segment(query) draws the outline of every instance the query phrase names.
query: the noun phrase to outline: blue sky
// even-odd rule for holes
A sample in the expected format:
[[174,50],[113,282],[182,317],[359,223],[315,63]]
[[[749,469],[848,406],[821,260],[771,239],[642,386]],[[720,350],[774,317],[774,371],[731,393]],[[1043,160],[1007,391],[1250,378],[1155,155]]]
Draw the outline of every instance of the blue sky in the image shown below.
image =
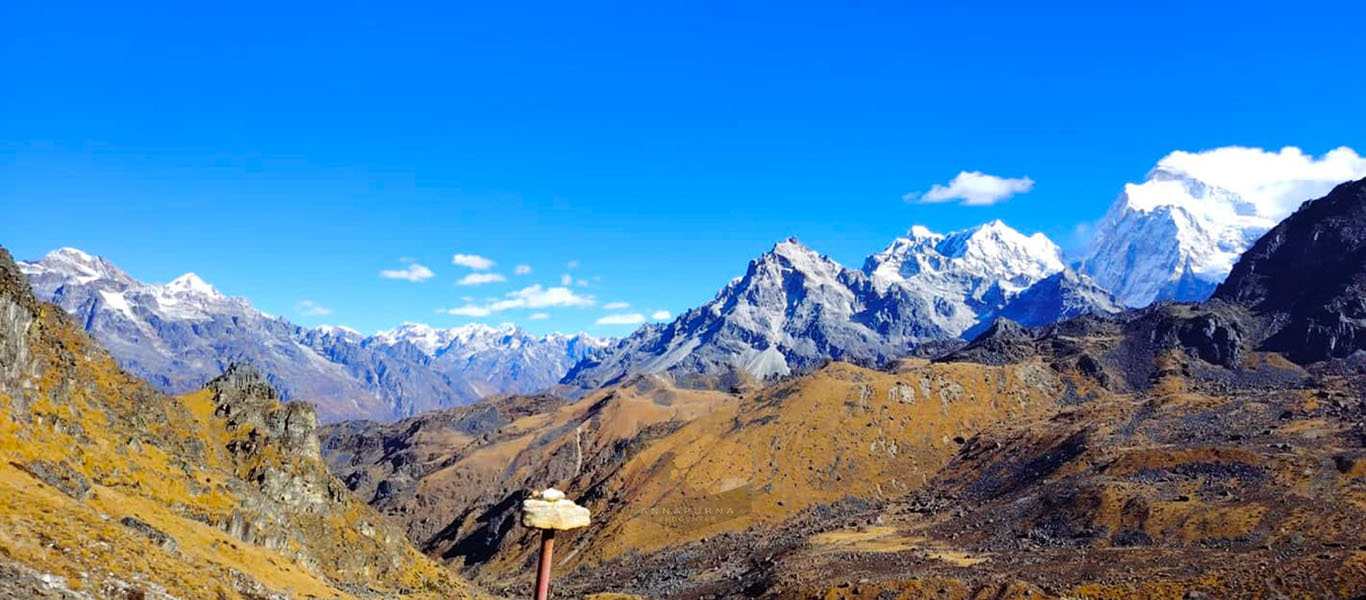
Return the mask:
[[[915,223],[946,231],[996,218],[1069,244],[1077,225],[1098,219],[1126,181],[1137,181],[1165,153],[1233,144],[1323,152],[1341,145],[1366,146],[1361,4],[1147,3],[1128,9],[1107,4],[960,3],[956,6],[651,3],[495,6],[491,3],[230,3],[225,6],[6,2],[0,12],[0,242],[25,259],[68,244],[108,257],[141,279],[157,281],[193,270],[227,293],[248,296],[261,309],[305,324],[342,323],[368,332],[410,320],[446,326],[473,320],[436,310],[492,301],[534,284],[553,288],[568,273],[575,296],[593,297],[593,306],[515,307],[475,320],[516,322],[530,329],[626,334],[632,326],[595,324],[604,314],[683,310],[706,300],[753,257],[789,234],[852,267]],[[965,169],[1034,180],[1033,190],[989,206],[907,203],[901,197],[946,182]],[[488,257],[506,281],[476,286],[456,285],[471,269],[451,263],[456,252]],[[380,278],[405,258],[431,268],[434,276],[420,283]],[[303,299],[330,309],[327,315],[305,314]]]

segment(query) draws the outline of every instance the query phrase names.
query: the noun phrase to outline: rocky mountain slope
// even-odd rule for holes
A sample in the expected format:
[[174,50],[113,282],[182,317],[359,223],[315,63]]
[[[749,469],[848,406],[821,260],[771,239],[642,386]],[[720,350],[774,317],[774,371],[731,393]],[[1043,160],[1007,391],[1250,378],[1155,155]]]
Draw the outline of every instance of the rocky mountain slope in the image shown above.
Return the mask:
[[1264,236],[1237,262],[1227,280],[1214,292],[1215,299],[1248,307],[1267,323],[1261,347],[1283,353],[1296,360],[1306,362],[1349,356],[1366,349],[1366,260],[1366,179],[1337,185],[1326,197],[1308,202]]
[[584,335],[534,337],[519,329],[473,325],[443,331],[415,323],[370,337],[339,327],[307,329],[257,311],[246,299],[225,296],[191,272],[163,285],[137,281],[105,259],[64,247],[38,261],[19,264],[38,297],[66,309],[130,371],[169,393],[180,393],[199,387],[230,364],[238,362],[255,364],[288,400],[304,400],[317,405],[324,421],[352,418],[390,420],[438,408],[464,404],[492,394],[533,392],[554,385],[574,363],[598,351],[606,342]]
[[1041,234],[1026,237],[997,220],[978,227],[941,236],[919,226],[867,260],[862,272],[849,269],[789,238],[750,263],[746,273],[721,290],[710,303],[686,312],[671,323],[645,326],[598,357],[574,366],[563,382],[586,390],[614,383],[632,374],[663,374],[685,385],[723,388],[750,381],[764,381],[810,370],[831,359],[875,366],[914,353],[919,346],[956,339],[1005,314],[1037,325],[1080,314],[1115,312],[1118,306],[1088,279],[1066,269],[1059,248]]
[[[557,568],[560,594],[620,593],[644,597],[907,598],[1092,598],[1357,597],[1366,593],[1366,508],[1366,356],[1356,344],[1366,264],[1358,255],[1366,200],[1366,181],[1345,185],[1304,207],[1245,254],[1215,298],[1203,304],[1165,304],[1117,315],[1087,315],[1033,329],[998,320],[963,348],[935,360],[905,359],[878,370],[837,362],[769,386],[735,393],[687,392],[658,377],[633,377],[572,403],[547,397],[507,400],[485,412],[437,412],[398,426],[335,426],[324,435],[334,468],[344,480],[409,527],[427,552],[510,594],[525,591],[536,539],[514,524],[515,508],[526,490],[554,484],[594,511],[594,526],[564,536]],[[1289,276],[1321,260],[1320,276]]]
[[[464,584],[411,547],[402,535],[329,474],[320,457],[315,410],[305,403],[282,404],[267,381],[251,368],[232,368],[200,390],[177,397],[167,396],[126,373],[60,308],[37,301],[8,252],[0,248],[0,596],[89,598],[470,597]],[[183,302],[193,280],[164,290],[171,302]]]

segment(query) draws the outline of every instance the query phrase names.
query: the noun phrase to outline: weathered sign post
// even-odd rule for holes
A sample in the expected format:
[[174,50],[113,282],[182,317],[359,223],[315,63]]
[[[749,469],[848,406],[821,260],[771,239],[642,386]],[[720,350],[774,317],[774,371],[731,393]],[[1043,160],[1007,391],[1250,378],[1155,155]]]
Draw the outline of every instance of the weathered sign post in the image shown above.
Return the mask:
[[584,527],[590,524],[590,514],[587,508],[577,505],[571,500],[566,499],[564,493],[554,488],[548,488],[523,501],[522,512],[522,524],[528,527],[542,530],[541,554],[539,558],[535,600],[548,600],[550,583],[554,537],[557,530],[567,530]]

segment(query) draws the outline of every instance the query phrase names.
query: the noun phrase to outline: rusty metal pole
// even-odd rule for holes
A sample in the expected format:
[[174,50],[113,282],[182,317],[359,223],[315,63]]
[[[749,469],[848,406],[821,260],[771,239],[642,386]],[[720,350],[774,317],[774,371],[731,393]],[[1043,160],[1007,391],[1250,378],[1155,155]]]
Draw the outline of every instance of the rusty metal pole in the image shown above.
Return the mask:
[[553,545],[556,530],[569,530],[589,526],[592,516],[587,508],[576,505],[573,501],[566,498],[564,493],[554,488],[548,488],[533,494],[522,501],[522,526],[542,530],[541,553],[539,558],[535,597],[536,600],[548,600],[553,558]]
[[548,600],[552,564],[553,546],[555,534],[555,529],[544,529],[542,534],[541,553],[539,558],[535,597],[535,600]]

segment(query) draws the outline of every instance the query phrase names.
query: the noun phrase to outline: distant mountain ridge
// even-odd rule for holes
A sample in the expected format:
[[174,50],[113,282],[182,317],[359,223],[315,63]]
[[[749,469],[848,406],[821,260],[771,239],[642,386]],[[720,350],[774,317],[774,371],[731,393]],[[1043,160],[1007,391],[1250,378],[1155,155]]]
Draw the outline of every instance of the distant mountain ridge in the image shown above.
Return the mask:
[[429,410],[466,404],[492,394],[534,392],[554,384],[574,363],[605,346],[606,342],[585,334],[535,337],[516,327],[496,328],[478,324],[443,330],[413,323],[369,337],[343,327],[306,328],[256,310],[246,299],[226,296],[192,272],[163,285],[139,282],[107,260],[73,248],[61,248],[36,261],[18,263],[37,296],[68,311],[130,371],[168,392],[179,393],[200,387],[234,362],[255,364],[287,400],[305,400],[318,406],[321,418],[328,421],[353,418],[391,420]]
[[671,323],[646,325],[598,357],[576,365],[562,382],[585,390],[616,383],[633,374],[665,374],[686,385],[729,385],[747,380],[762,380],[807,371],[831,359],[876,365],[910,354],[918,345],[956,339],[1006,312],[1042,324],[1081,314],[1118,312],[1118,305],[1088,278],[1070,271],[1063,261],[1061,250],[1042,233],[1027,237],[998,220],[977,227],[942,235],[918,226],[866,260],[862,271],[849,269],[790,238],[749,263],[746,273],[722,289],[711,302],[682,314]]
[[[1195,301],[1208,297],[1244,251],[1288,213],[1288,197],[1324,186],[1337,171],[1304,180],[1269,174],[1253,186],[1221,181],[1225,173],[1196,164],[1206,154],[1175,153],[1159,162],[1143,183],[1129,184],[1107,213],[1085,255],[1070,266],[1059,246],[1042,234],[1024,235],[998,220],[944,235],[917,225],[865,260],[861,269],[850,269],[790,238],[755,259],[708,303],[684,312],[671,322],[646,324],[622,340],[603,340],[582,334],[534,337],[515,327],[474,324],[444,330],[412,323],[370,336],[339,327],[304,328],[258,312],[244,299],[226,297],[192,272],[163,285],[142,284],[107,262],[74,249],[62,249],[23,267],[39,296],[71,312],[131,370],[170,392],[195,388],[233,361],[257,363],[286,398],[314,401],[325,419],[366,418],[389,420],[504,393],[532,393],[563,384],[580,391],[611,384],[633,374],[660,374],[686,386],[723,387],[803,373],[831,359],[877,366],[927,347],[971,339],[1002,317],[1030,328],[1085,314],[1110,314],[1164,300]],[[1298,156],[1286,149],[1275,160]]]

